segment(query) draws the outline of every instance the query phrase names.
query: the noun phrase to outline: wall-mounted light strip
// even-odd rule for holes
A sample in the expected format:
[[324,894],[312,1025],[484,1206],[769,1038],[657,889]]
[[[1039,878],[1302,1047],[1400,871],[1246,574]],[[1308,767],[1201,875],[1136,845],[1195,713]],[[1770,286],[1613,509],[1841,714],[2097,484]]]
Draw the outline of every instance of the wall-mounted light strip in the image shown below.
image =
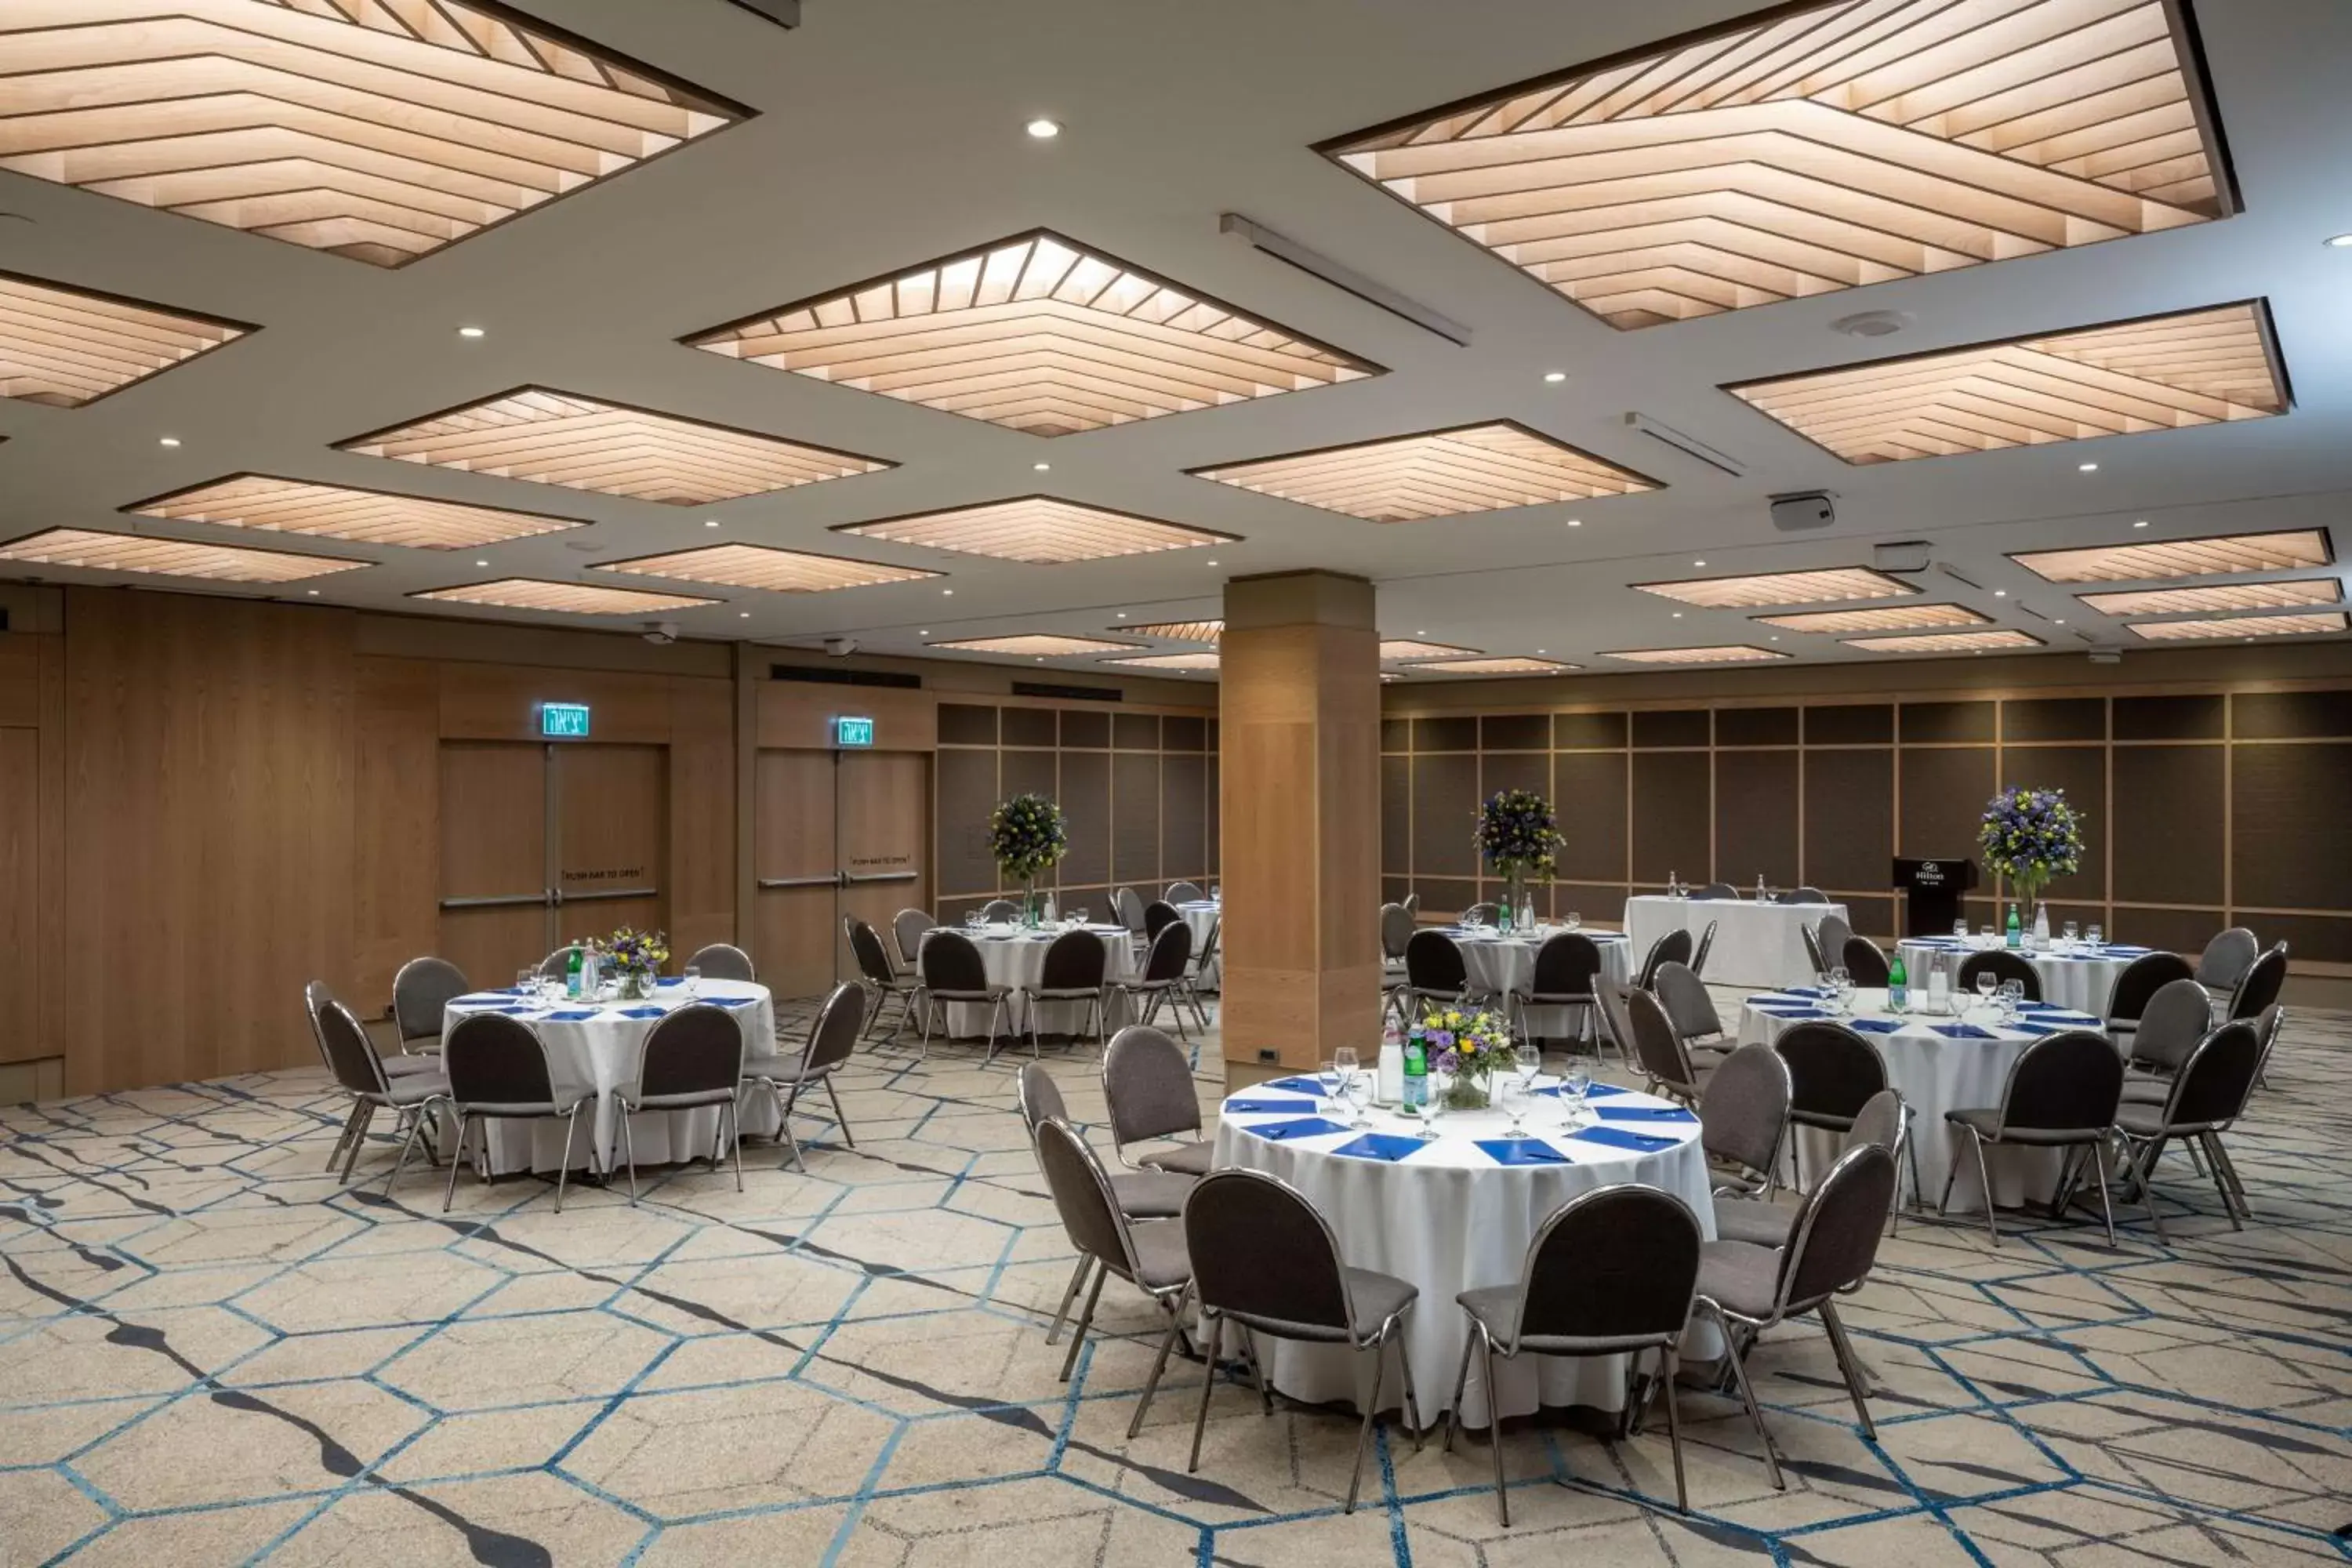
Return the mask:
[[[0,272],[0,396],[59,407],[79,407],[115,391],[185,363],[255,330],[244,325]],[[5,48],[5,30],[0,30],[0,48]]]
[[104,572],[120,572],[228,582],[268,584],[295,582],[367,567],[370,562],[60,527],[0,544],[0,559]]
[[231,477],[133,504],[125,511],[155,518],[430,550],[467,549],[583,527],[579,521],[248,473]]

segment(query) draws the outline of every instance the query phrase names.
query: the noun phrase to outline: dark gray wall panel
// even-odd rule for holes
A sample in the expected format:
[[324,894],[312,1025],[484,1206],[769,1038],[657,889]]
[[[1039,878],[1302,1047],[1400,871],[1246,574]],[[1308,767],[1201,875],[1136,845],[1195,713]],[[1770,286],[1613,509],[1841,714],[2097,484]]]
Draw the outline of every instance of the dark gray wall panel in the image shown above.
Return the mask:
[[1005,746],[1052,747],[1057,745],[1057,710],[1046,708],[1007,706],[1001,710],[1001,740]]
[[1717,710],[1714,720],[1717,746],[1795,745],[1800,740],[1799,710],[1794,708],[1730,708]]
[[1478,759],[1475,753],[1416,756],[1413,760],[1414,872],[1417,879],[1433,876],[1471,876],[1476,873],[1476,858],[1471,844],[1477,797]]
[[1790,749],[1718,752],[1715,759],[1716,876],[1749,889],[1759,872],[1775,889],[1790,888],[1800,882],[1799,826],[1801,817],[1799,752]]
[[1552,886],[1552,905],[1555,915],[1563,918],[1571,910],[1586,922],[1622,923],[1628,889],[1624,884],[1559,881]]
[[[2116,909],[2104,934],[2114,940],[2179,952],[2194,959],[2207,942],[2227,924],[2219,907],[2207,909],[2181,910]],[[2269,938],[2269,921],[2265,919],[2262,934]]]
[[2101,741],[2106,738],[2105,700],[2098,698],[2013,700],[2002,703],[2002,736],[2005,741]]
[[2105,881],[2105,846],[2111,830],[2105,776],[2106,748],[2096,746],[2040,746],[2003,751],[2004,775],[1996,787],[2051,787],[2063,790],[2082,820],[2084,848],[2079,873],[2053,881],[2049,896],[2054,900],[2103,902],[2106,895]]
[[942,702],[938,709],[939,739],[942,744],[969,744],[993,745],[998,742],[996,708]]
[[2341,737],[2352,736],[2352,689],[2240,694],[2232,698],[2232,734],[2237,740]]
[[1103,885],[1110,881],[1110,849],[1109,759],[1100,752],[1064,752],[1060,757],[1060,800],[1072,843],[1059,872],[1064,885]]
[[2291,969],[2294,963],[2352,963],[2352,919],[2318,915],[2265,915],[2246,921],[2265,943],[2280,941],[2289,942]]
[[987,849],[987,820],[998,799],[998,752],[994,750],[941,749],[937,754],[937,813],[939,841],[939,890],[943,894],[992,891],[998,886],[998,873]]
[[1468,879],[1442,879],[1418,878],[1413,887],[1421,895],[1421,915],[1425,920],[1433,915],[1453,915],[1477,900],[1477,882]]
[[1485,716],[1481,721],[1481,747],[1486,751],[1541,751],[1549,749],[1551,725],[1549,716],[1541,714]]
[[1703,709],[1683,710],[1636,710],[1631,714],[1632,744],[1636,748],[1706,746],[1710,743],[1712,731],[1709,710]]
[[1479,794],[1481,801],[1502,790],[1520,789],[1549,796],[1551,787],[1549,755],[1544,752],[1506,752],[1483,753]]
[[1894,761],[1891,748],[1859,750],[1810,750],[1805,753],[1804,847],[1803,882],[1837,893],[1891,887],[1891,862],[1894,853]]
[[2226,734],[2227,699],[2220,694],[2117,697],[2112,703],[2113,738],[2116,741],[2221,739]]
[[2224,895],[2226,751],[2217,746],[2134,745],[2113,749],[2114,796],[2112,810],[2112,897],[2119,901],[2220,906]]
[[1672,872],[1686,882],[1705,882],[1710,879],[1711,795],[1709,770],[1705,755],[1635,752],[1632,761],[1633,879],[1636,884],[1662,883]]
[[1060,743],[1063,748],[1108,749],[1111,715],[1102,711],[1084,710],[1064,710],[1060,715]]
[[1412,726],[1412,720],[1401,718],[1383,718],[1381,722],[1381,746],[1383,752],[1402,752],[1410,751]]
[[1112,717],[1112,743],[1115,750],[1156,751],[1160,745],[1160,716],[1149,714],[1114,713]]
[[2352,744],[2259,743],[2232,746],[2232,807],[2233,902],[2241,908],[2340,909],[2352,900]]
[[1196,753],[1169,755],[1162,758],[1161,795],[1161,849],[1163,879],[1198,879],[1206,875],[1204,794],[1205,784],[1205,758]]
[[1412,872],[1411,846],[1411,761],[1408,757],[1389,755],[1381,758],[1381,865],[1385,874],[1409,878]]
[[1555,714],[1553,744],[1556,749],[1623,748],[1627,743],[1627,715],[1620,710]]
[[1905,743],[1989,741],[1994,738],[1996,705],[1990,701],[1904,702],[1899,710],[1900,739]]
[[1554,810],[1567,842],[1558,859],[1560,878],[1622,887],[1627,878],[1627,753],[1622,752],[1560,752],[1554,757],[1555,779]]
[[1885,704],[1838,704],[1809,707],[1804,710],[1803,739],[1808,745],[1890,743],[1894,739],[1894,708]]
[[1478,743],[1478,720],[1472,716],[1444,716],[1413,720],[1413,749],[1418,752],[1475,751]]
[[1134,885],[1142,893],[1164,879],[1160,874],[1160,756],[1156,753],[1112,753],[1112,881]]
[[1996,785],[1992,748],[1922,749],[1904,747],[1899,756],[1901,803],[1897,853],[1909,858],[1978,858],[1977,830],[1982,810]]
[[1206,722],[1203,718],[1164,714],[1161,719],[1161,744],[1163,750],[1171,752],[1203,752],[1206,748]]

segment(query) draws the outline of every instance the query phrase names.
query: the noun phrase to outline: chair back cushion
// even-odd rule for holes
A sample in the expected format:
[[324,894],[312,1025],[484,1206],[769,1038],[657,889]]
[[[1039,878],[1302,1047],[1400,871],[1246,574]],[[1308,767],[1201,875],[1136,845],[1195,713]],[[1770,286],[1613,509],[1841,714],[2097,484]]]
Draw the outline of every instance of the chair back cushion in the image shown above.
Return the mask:
[[989,987],[985,966],[976,943],[961,931],[941,928],[930,933],[920,950],[920,969],[924,984],[933,992],[982,993]]
[[418,957],[403,964],[394,979],[393,996],[394,1021],[402,1040],[437,1037],[443,1030],[445,1005],[473,989],[464,973],[453,964],[436,957]]
[[2280,942],[2256,959],[2231,998],[2229,1016],[2233,1020],[2254,1018],[2278,1000],[2287,971],[2287,943]]
[[1079,1251],[1114,1266],[1120,1273],[1129,1273],[1131,1266],[1121,1221],[1099,1161],[1079,1135],[1065,1121],[1057,1119],[1041,1122],[1034,1132],[1037,1158],[1068,1237]]
[[524,1024],[510,1015],[480,1012],[460,1019],[450,1030],[445,1043],[444,1061],[454,1100],[460,1104],[533,1104],[551,1102],[554,1098],[551,1071],[542,1041]]
[[2261,1034],[2252,1021],[2238,1020],[2222,1025],[2201,1042],[2177,1076],[2165,1114],[2167,1125],[2197,1126],[2227,1123],[2242,1113],[2252,1089],[2263,1055]]
[[2200,984],[2185,975],[2165,984],[2145,1002],[2137,1028],[2128,1037],[2132,1060],[2165,1068],[2179,1068],[2211,1029],[2213,1006],[2210,995]]
[[753,984],[756,979],[755,966],[749,954],[740,948],[728,943],[711,943],[698,949],[687,959],[682,968],[690,967],[698,970],[701,977]]
[[1782,891],[1776,901],[1784,905],[1824,904],[1831,901],[1826,893],[1820,889],[1809,886],[1802,886]]
[[1192,931],[1190,926],[1180,917],[1161,926],[1151,940],[1143,978],[1148,983],[1172,981],[1183,976],[1192,954]]
[[1117,1145],[1200,1131],[1202,1125],[1198,1097],[1186,1052],[1169,1036],[1156,1027],[1139,1025],[1124,1027],[1113,1037],[1104,1058],[1103,1083],[1112,1136]]
[[1517,1338],[1608,1340],[1678,1336],[1687,1322],[1696,1289],[1703,1240],[1699,1223],[1681,1199],[1657,1188],[1625,1183],[1589,1190],[1562,1205],[1545,1220],[1531,1242],[1523,1278]]
[[925,935],[938,923],[929,911],[910,908],[899,910],[893,918],[893,937],[900,964],[910,969],[916,966]]
[[1806,1020],[1790,1025],[1774,1040],[1774,1048],[1790,1069],[1792,1110],[1811,1115],[1844,1119],[1856,1117],[1869,1100],[1888,1087],[1884,1059],[1860,1034],[1848,1026],[1828,1020]]
[[1790,1242],[1782,1250],[1779,1303],[1785,1309],[1801,1310],[1861,1282],[1869,1274],[1894,1202],[1897,1172],[1891,1151],[1873,1143],[1845,1152],[1801,1204],[1792,1225]]
[[742,1031],[730,1011],[709,1004],[697,1002],[671,1012],[656,1022],[645,1039],[639,1091],[645,1098],[731,1089],[741,1079],[745,1044]]
[[1894,1152],[1902,1134],[1904,1111],[1901,1099],[1895,1089],[1886,1088],[1871,1096],[1853,1117],[1852,1125],[1845,1134],[1842,1152],[1870,1143]]
[[1163,894],[1164,900],[1171,905],[1180,905],[1184,903],[1203,901],[1203,892],[1199,885],[1189,880],[1178,880],[1168,885]]
[[1337,1249],[1328,1226],[1305,1197],[1274,1177],[1254,1171],[1230,1168],[1203,1176],[1187,1198],[1182,1215],[1187,1251],[1192,1265],[1196,1291],[1204,1308],[1234,1314],[1247,1321],[1333,1330],[1351,1328],[1349,1298]]
[[2102,1131],[2113,1125],[2122,1092],[2124,1061],[2104,1035],[2086,1030],[2072,1030],[2037,1039],[2013,1064],[2004,1091],[2000,1121],[2001,1128],[2048,1131]]
[[1056,936],[1048,947],[1040,970],[1039,988],[1049,990],[1099,989],[1104,983],[1108,954],[1099,935],[1086,930],[1072,930]]
[[1829,966],[1843,964],[1846,942],[1854,934],[1846,919],[1833,911],[1823,916],[1814,928],[1818,945]]
[[1482,922],[1491,925],[1500,919],[1500,904],[1491,901],[1478,901],[1466,906],[1460,913],[1460,923],[1466,925]]
[[895,978],[895,971],[878,933],[866,921],[853,918],[848,925],[848,941],[860,973],[867,982],[887,985]]
[[1680,963],[1670,962],[1661,964],[1654,980],[1654,988],[1679,1036],[1687,1040],[1723,1033],[1723,1026],[1706,985],[1693,969]]
[[2163,987],[2176,981],[2192,979],[2192,970],[2187,960],[2174,952],[2158,951],[2147,952],[2131,961],[2118,975],[2109,1001],[2107,1016],[2112,1021],[2141,1022],[2151,998]]
[[1144,911],[1144,932],[1148,939],[1156,939],[1160,932],[1171,924],[1182,923],[1182,917],[1171,903],[1163,900],[1153,900],[1146,905]]
[[314,1014],[314,1026],[322,1049],[340,1086],[354,1093],[383,1093],[387,1088],[386,1077],[376,1051],[362,1025],[345,1005],[321,994],[320,1005]]
[[2217,990],[2231,990],[2240,984],[2262,951],[2258,938],[2249,928],[2232,927],[2221,931],[2209,941],[2196,963],[2193,976],[2202,984]]
[[1962,961],[1958,972],[1958,987],[1965,993],[1973,991],[1979,974],[1990,972],[2000,984],[2014,980],[2021,984],[2025,999],[2040,1002],[2042,996],[2040,973],[2031,962],[2019,953],[2002,948],[1971,953]]
[[1529,991],[1538,995],[1585,995],[1593,993],[1603,966],[1600,950],[1593,939],[1579,931],[1558,932],[1545,940],[1536,953]]
[[1890,981],[1890,966],[1885,955],[1874,943],[1859,936],[1848,936],[1842,950],[1842,962],[1853,984],[1858,987],[1885,987]]
[[1769,1169],[1782,1139],[1791,1097],[1791,1078],[1784,1059],[1769,1046],[1752,1042],[1730,1053],[1712,1074],[1698,1110],[1703,1150],[1709,1155],[1732,1161],[1748,1170],[1761,1173]]
[[983,922],[992,924],[1018,921],[1023,916],[1022,905],[1011,900],[999,898],[988,900],[982,906],[981,912]]
[[1694,952],[1694,938],[1687,930],[1679,928],[1666,932],[1654,941],[1635,980],[1635,988],[1647,990],[1653,987],[1656,972],[1663,963],[1669,962],[1688,963]]
[[1636,1059],[1643,1072],[1685,1095],[1696,1094],[1696,1076],[1686,1050],[1664,1008],[1653,992],[1635,990],[1626,999],[1626,1010],[1633,1026]]
[[1120,887],[1114,895],[1113,906],[1118,921],[1125,925],[1131,933],[1140,935],[1145,933],[1145,902],[1130,887]]
[[1695,900],[1717,901],[1727,900],[1737,900],[1738,897],[1738,889],[1731,884],[1724,881],[1716,881],[1692,892],[1689,897]]
[[1056,1083],[1039,1061],[1034,1061],[1020,1068],[1017,1086],[1019,1109],[1034,1142],[1039,1125],[1049,1120],[1068,1121],[1066,1101]]
[[1406,943],[1405,959],[1408,983],[1418,990],[1451,994],[1460,992],[1466,984],[1466,971],[1459,946],[1450,936],[1433,930],[1415,931]]
[[803,1051],[803,1070],[804,1079],[838,1066],[853,1054],[865,1016],[866,995],[856,984],[845,983],[835,987],[826,998],[814,1022]]
[[1406,947],[1414,931],[1414,921],[1412,912],[1400,903],[1386,903],[1381,906],[1380,930],[1384,958],[1395,960],[1403,958]]

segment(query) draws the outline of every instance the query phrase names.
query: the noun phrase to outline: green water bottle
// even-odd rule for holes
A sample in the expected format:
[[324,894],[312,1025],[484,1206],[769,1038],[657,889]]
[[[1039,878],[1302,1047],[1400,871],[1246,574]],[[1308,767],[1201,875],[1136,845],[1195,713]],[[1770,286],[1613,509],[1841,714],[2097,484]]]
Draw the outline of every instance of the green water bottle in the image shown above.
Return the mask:
[[2021,917],[2017,904],[2013,901],[2010,904],[2006,925],[2006,946],[2011,950],[2021,948],[2022,940]]
[[1416,1110],[1426,1106],[1429,1100],[1427,1047],[1422,1026],[1417,1023],[1412,1026],[1407,1037],[1403,1054],[1402,1104]]
[[1898,1013],[1905,1011],[1907,1005],[1907,972],[1898,946],[1889,966],[1888,998],[1890,1010]]
[[565,994],[568,998],[576,1000],[582,995],[583,979],[583,948],[575,943],[570,950],[567,960]]

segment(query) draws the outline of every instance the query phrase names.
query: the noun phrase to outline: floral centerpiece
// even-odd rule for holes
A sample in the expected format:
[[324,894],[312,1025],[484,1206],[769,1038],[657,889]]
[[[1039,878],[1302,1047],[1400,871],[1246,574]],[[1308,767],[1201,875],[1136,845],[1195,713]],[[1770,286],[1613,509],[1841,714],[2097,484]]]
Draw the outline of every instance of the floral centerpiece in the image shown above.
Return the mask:
[[1026,793],[1010,797],[997,805],[991,816],[988,834],[990,852],[1006,880],[1018,880],[1024,889],[1024,918],[1034,925],[1039,915],[1034,879],[1064,858],[1069,845],[1064,812],[1053,799],[1039,794]]
[[1491,1011],[1433,1006],[1426,1011],[1421,1026],[1431,1071],[1447,1075],[1449,1081],[1442,1101],[1448,1110],[1479,1110],[1489,1104],[1492,1074],[1515,1065],[1514,1047],[1506,1021]]
[[603,962],[617,983],[623,996],[641,999],[651,995],[661,967],[670,957],[664,932],[638,931],[623,926],[598,944]]
[[1564,836],[1559,831],[1551,805],[1542,794],[1515,789],[1498,792],[1481,805],[1474,843],[1484,860],[1506,879],[1509,909],[1516,914],[1527,904],[1526,886],[1530,875],[1549,879],[1554,871],[1556,852],[1564,845]]
[[2060,789],[2006,788],[1988,804],[1980,820],[1979,844],[1987,866],[2008,879],[2016,896],[2030,909],[2038,908],[2040,897],[2053,877],[2077,871],[2083,849],[2082,818]]

